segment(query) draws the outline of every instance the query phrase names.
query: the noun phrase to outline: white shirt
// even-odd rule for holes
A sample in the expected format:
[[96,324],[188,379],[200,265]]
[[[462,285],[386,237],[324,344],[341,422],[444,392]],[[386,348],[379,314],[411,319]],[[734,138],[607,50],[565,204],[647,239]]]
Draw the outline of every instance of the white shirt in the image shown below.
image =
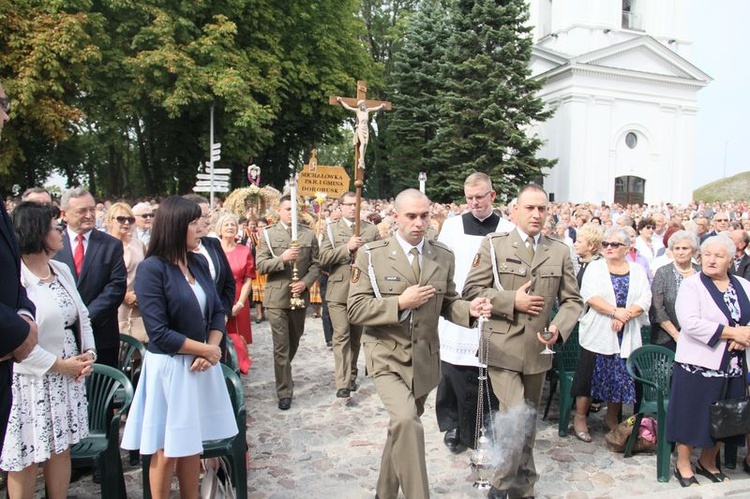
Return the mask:
[[[69,226],[66,228],[71,245],[71,254],[75,255],[79,243],[78,240],[78,233],[71,230]],[[88,245],[89,239],[92,231],[88,231],[83,234],[84,254],[85,255]]]

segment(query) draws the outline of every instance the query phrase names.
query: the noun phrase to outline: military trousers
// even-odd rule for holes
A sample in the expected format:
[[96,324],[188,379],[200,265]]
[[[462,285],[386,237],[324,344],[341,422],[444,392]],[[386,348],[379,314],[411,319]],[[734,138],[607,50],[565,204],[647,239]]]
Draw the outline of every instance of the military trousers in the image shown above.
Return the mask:
[[344,389],[349,387],[351,382],[357,379],[358,372],[357,366],[360,350],[360,341],[363,327],[349,324],[345,303],[327,302],[333,328],[334,377],[336,389]]
[[[526,375],[520,372],[505,370],[490,366],[488,370],[493,391],[499,402],[499,411],[503,413],[520,404],[527,403],[534,408],[534,419],[540,402],[546,373]],[[507,491],[509,498],[534,497],[533,489],[538,477],[535,467],[533,452],[536,425],[534,421],[531,425],[532,429],[524,442],[519,454],[508,456],[511,465],[498,468],[492,478],[492,486],[499,490]]]
[[391,372],[381,372],[372,377],[379,395],[390,417],[386,441],[383,451],[379,476],[377,484],[377,496],[381,499],[397,499],[400,487],[407,499],[427,499],[429,495],[428,477],[426,467],[424,431],[420,417],[424,411],[424,406],[427,395],[415,399],[412,390],[398,374]]
[[272,331],[274,354],[274,370],[277,394],[278,398],[291,398],[293,394],[293,384],[291,363],[298,349],[301,337],[304,331],[306,310],[302,308],[297,310],[273,308],[266,308],[266,316]]

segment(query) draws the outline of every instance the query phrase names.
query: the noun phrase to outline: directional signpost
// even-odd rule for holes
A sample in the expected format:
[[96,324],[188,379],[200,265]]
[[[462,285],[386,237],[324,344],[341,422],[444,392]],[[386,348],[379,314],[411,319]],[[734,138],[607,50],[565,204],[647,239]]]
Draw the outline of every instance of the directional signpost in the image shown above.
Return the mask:
[[221,143],[214,143],[214,108],[212,104],[210,118],[210,160],[205,162],[206,168],[205,173],[198,173],[196,185],[193,189],[194,192],[206,192],[210,193],[210,205],[213,210],[214,204],[214,192],[228,192],[231,172],[231,168],[214,168],[215,163],[221,160]]

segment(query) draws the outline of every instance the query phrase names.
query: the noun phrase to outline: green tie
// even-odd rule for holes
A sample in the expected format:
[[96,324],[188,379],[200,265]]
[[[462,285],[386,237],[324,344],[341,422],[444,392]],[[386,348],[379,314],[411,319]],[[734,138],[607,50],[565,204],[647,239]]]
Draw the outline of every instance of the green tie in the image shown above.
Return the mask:
[[535,254],[534,247],[534,241],[533,237],[529,236],[527,237],[526,246],[527,248],[532,260],[533,260]]
[[419,253],[418,248],[414,247],[410,250],[410,254],[413,256],[411,264],[414,275],[417,281],[419,281],[421,272],[419,262]]

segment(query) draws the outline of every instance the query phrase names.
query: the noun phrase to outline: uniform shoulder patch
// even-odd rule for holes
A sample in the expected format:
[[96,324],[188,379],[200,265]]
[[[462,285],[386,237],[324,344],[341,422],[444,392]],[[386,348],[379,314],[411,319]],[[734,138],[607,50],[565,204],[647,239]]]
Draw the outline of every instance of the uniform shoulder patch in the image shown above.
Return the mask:
[[359,268],[355,266],[352,269],[350,279],[350,283],[354,284],[358,282],[360,278],[361,272]]
[[481,259],[479,251],[475,256],[472,262],[472,267],[477,267],[480,263],[480,259]]

